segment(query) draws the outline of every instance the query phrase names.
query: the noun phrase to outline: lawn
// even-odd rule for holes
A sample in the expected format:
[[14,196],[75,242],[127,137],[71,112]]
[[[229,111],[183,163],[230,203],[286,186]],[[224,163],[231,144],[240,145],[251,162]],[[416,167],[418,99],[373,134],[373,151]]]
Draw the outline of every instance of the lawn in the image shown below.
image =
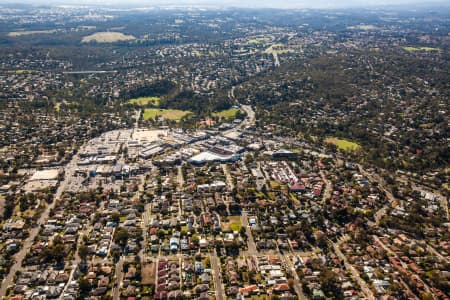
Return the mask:
[[251,44],[260,44],[265,43],[270,41],[270,38],[268,37],[259,37],[252,39],[248,40],[248,43]]
[[144,114],[143,116],[144,120],[154,119],[158,117],[162,117],[171,120],[179,120],[186,116],[187,115],[192,113],[193,112],[171,109],[156,109],[149,108],[145,109]]
[[274,44],[267,48],[264,52],[267,54],[282,54],[290,52],[290,50],[286,48],[286,46],[285,45],[281,43],[276,43],[278,44]]
[[155,97],[151,96],[153,97],[144,97],[134,98],[129,100],[128,103],[133,104],[135,104],[139,106],[145,106],[150,103],[151,104],[155,106],[159,106],[161,98],[159,97]]
[[270,181],[269,182],[270,188],[272,189],[276,189],[280,188],[280,184],[277,182],[272,180]]
[[129,41],[137,39],[134,36],[130,35],[126,35],[120,32],[98,32],[93,34],[83,37],[81,41],[83,43],[95,42],[100,43],[111,43],[121,41]]
[[232,231],[240,231],[242,227],[242,223],[240,217],[236,216],[232,216],[228,218],[230,219],[229,223],[230,222],[229,226]]
[[31,73],[31,71],[29,70],[16,70],[15,73],[18,74],[22,74]]
[[408,47],[403,47],[403,49],[409,52],[424,51],[428,52],[431,51],[440,51],[440,49],[439,48],[425,47],[418,47],[406,46]]
[[351,151],[358,150],[361,146],[358,144],[354,142],[352,142],[348,140],[335,138],[333,137],[328,137],[330,138],[326,138],[325,141],[326,143],[333,144],[337,146],[339,150],[347,151]]
[[52,30],[44,30],[26,31],[18,31],[10,32],[9,31],[8,36],[13,37],[17,37],[30,35],[39,34],[51,34],[57,32],[61,30],[54,29],[50,29]]
[[228,119],[235,118],[237,113],[239,112],[239,109],[235,108],[232,108],[218,112],[216,112],[212,113],[212,116],[215,117]]

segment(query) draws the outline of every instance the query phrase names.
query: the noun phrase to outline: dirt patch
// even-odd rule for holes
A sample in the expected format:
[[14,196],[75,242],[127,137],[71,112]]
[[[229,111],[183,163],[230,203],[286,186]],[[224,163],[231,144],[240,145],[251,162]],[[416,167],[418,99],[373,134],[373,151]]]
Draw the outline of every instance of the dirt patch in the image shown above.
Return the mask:
[[155,283],[155,264],[153,263],[148,263],[150,264],[145,264],[142,269],[142,284],[145,285],[154,285]]

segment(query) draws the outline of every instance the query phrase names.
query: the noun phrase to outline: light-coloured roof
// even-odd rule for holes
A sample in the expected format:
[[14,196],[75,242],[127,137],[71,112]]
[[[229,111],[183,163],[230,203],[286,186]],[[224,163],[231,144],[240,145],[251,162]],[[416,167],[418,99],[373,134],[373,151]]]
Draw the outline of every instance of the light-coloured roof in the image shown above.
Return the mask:
[[58,178],[59,170],[57,169],[50,169],[46,170],[36,171],[30,179],[30,181],[43,180],[55,180]]
[[201,162],[208,161],[221,160],[225,157],[206,151],[192,157],[190,160],[193,161]]
[[232,155],[221,155],[208,151],[206,151],[194,156],[189,159],[190,162],[198,163],[202,163],[212,161],[227,161],[232,159],[236,156]]

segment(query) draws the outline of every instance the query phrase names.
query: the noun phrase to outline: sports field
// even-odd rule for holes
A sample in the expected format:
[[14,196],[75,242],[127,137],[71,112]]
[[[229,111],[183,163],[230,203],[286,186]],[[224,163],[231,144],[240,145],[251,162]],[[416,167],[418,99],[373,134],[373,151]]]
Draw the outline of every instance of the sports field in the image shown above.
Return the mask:
[[158,109],[148,108],[144,110],[144,114],[143,116],[144,120],[154,119],[158,117],[162,117],[171,120],[180,120],[187,115],[192,113],[191,111],[187,111],[171,109]]
[[212,113],[213,116],[216,117],[228,119],[233,118],[235,118],[236,114],[238,113],[239,109],[235,108],[231,108],[229,109],[217,112]]
[[358,144],[354,142],[348,141],[350,140],[341,139],[333,137],[328,137],[330,138],[326,138],[325,141],[326,143],[333,144],[337,146],[339,150],[347,151],[351,151],[358,150],[361,146]]
[[403,47],[403,49],[409,52],[426,51],[424,52],[436,51],[440,51],[440,49],[439,48],[427,47],[418,47],[406,46],[408,47]]
[[160,97],[140,97],[138,98],[130,99],[128,102],[128,103],[133,104],[135,104],[139,106],[146,106],[147,104],[151,104],[158,107],[161,99]]

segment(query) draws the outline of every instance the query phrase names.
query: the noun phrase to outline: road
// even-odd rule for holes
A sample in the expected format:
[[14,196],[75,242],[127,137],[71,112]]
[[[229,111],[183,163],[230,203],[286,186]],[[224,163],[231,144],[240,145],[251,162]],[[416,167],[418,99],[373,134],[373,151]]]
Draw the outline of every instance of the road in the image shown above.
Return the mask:
[[442,261],[446,263],[449,263],[450,265],[450,259],[447,258],[440,254],[435,248],[430,245],[427,245],[427,250],[437,257]]
[[177,177],[178,187],[181,192],[183,189],[184,183],[184,179],[182,170],[182,166],[177,166]]
[[397,205],[398,201],[389,190],[385,187],[385,183],[383,179],[377,174],[373,174],[368,172],[364,170],[362,166],[358,164],[358,168],[360,173],[368,179],[369,181],[374,182],[378,182],[378,186],[380,190],[384,192],[389,202],[385,204],[382,208],[375,213],[374,218],[376,222],[378,226],[380,221],[387,212],[390,207],[394,207]]
[[141,109],[140,109],[136,111],[135,122],[134,129],[135,127],[135,129],[139,127],[139,122],[141,114]]
[[229,187],[229,189],[231,192],[234,188],[234,186],[232,178],[227,165],[225,164],[221,164],[222,169],[226,177],[226,180]]
[[120,284],[122,280],[123,272],[122,273],[124,259],[123,254],[116,265],[115,274],[116,278],[116,282],[114,283],[114,287],[113,300],[120,300]]
[[233,131],[244,128],[246,126],[250,126],[254,125],[256,119],[255,117],[255,113],[251,105],[246,105],[239,103],[239,102],[236,98],[234,92],[236,87],[232,85],[232,87],[228,93],[228,95],[229,99],[235,101],[237,106],[247,114],[247,116],[239,125],[234,128],[224,132],[225,133],[229,133],[227,132]]
[[385,204],[383,207],[374,214],[375,223],[378,225],[382,218],[382,217],[386,215],[387,211],[388,210],[390,206],[389,204]]
[[247,115],[246,119],[239,125],[241,128],[245,126],[249,126],[254,125],[256,119],[254,110],[253,109],[250,105],[240,105],[241,108]]
[[235,90],[235,86],[232,86],[232,87],[228,93],[228,97],[232,100],[235,100],[235,96],[234,92]]
[[[404,269],[408,269],[408,267],[406,263],[394,252],[380,240],[378,236],[374,235],[373,236],[374,240],[387,252],[389,256],[395,257],[401,264]],[[431,293],[431,288],[422,280],[418,277],[423,284],[425,289],[428,293]],[[405,284],[404,285],[410,293],[411,295],[415,295],[410,289],[408,285],[403,282]]]
[[280,65],[279,59],[278,57],[278,53],[275,51],[273,51],[272,54],[274,59],[274,63],[275,67],[279,67]]
[[345,236],[345,237],[340,239],[339,243],[335,243],[331,241],[329,242],[332,244],[334,251],[341,261],[345,262],[344,263],[345,268],[351,273],[352,277],[358,284],[365,295],[369,300],[374,300],[376,299],[373,293],[370,289],[366,282],[360,277],[359,273],[348,261],[346,257],[341,251],[339,248],[340,244],[347,241],[349,238],[349,236]]
[[290,269],[292,274],[294,277],[294,289],[297,294],[297,295],[300,300],[305,300],[309,298],[306,298],[305,294],[303,294],[303,290],[302,285],[300,282],[300,278],[299,278],[297,273],[295,270],[295,268],[290,259],[286,258],[284,255],[280,254],[281,257],[285,260],[286,264]]
[[242,226],[244,226],[248,240],[247,242],[248,246],[248,254],[251,255],[257,255],[258,253],[255,242],[254,241],[250,226],[249,226],[247,213],[246,211],[242,211],[241,218]]
[[110,71],[102,70],[86,70],[84,71],[66,71],[62,73],[65,74],[101,74],[112,73],[116,73],[119,71],[115,70]]
[[238,125],[231,129],[224,131],[220,132],[222,136],[226,136],[230,134],[231,133],[236,132],[247,126],[251,126],[254,124],[255,120],[255,114],[251,106],[247,105],[240,105],[241,109],[245,111],[247,113],[247,117]]
[[216,299],[221,300],[225,299],[224,298],[223,291],[223,283],[222,283],[220,267],[219,268],[220,261],[214,249],[213,253],[210,258],[211,266],[213,270],[214,281],[216,294]]
[[228,96],[231,100],[235,101],[237,106],[239,106],[241,110],[245,112],[247,116],[242,122],[233,128],[222,132],[221,133],[222,136],[225,136],[231,133],[236,132],[246,127],[247,126],[252,126],[255,124],[256,116],[255,118],[255,113],[251,106],[252,105],[244,105],[240,103],[239,102],[235,97],[234,91],[236,86],[232,86],[230,90],[229,92],[228,90]]
[[[89,220],[89,224],[85,226],[84,227],[80,234],[79,234],[74,255],[74,258],[71,263],[72,269],[67,282],[59,298],[60,299],[64,299],[64,295],[70,283],[73,279],[76,270],[81,261],[81,257],[79,255],[79,247],[84,244],[83,241],[83,236],[87,236],[89,232],[93,230],[94,215],[91,215],[91,216]],[[103,202],[102,205],[104,204]]]
[[431,193],[435,195],[439,200],[440,204],[441,205],[447,220],[449,220],[449,214],[448,203],[448,199],[440,193],[440,191],[432,189],[429,189],[422,186],[417,185],[415,182],[411,182],[412,189],[421,193]]
[[64,180],[60,182],[59,186],[54,196],[53,202],[46,207],[37,221],[37,225],[30,230],[29,236],[23,243],[21,250],[14,255],[13,258],[15,262],[12,266],[8,274],[2,282],[0,290],[0,295],[5,296],[9,285],[10,285],[14,276],[17,271],[21,270],[23,260],[28,252],[40,230],[41,226],[45,223],[49,216],[50,211],[55,207],[57,200],[59,200],[62,194],[65,190],[70,180],[73,175],[76,168],[76,163],[78,159],[78,155],[75,155],[70,162],[66,165],[65,170],[66,174]]
[[[140,251],[138,252],[138,256],[140,259],[141,263],[145,263],[145,252],[147,233],[146,228],[147,228],[150,217],[149,210],[150,212],[151,204],[147,203],[144,206],[144,211],[142,214],[141,218],[142,240],[140,244]],[[140,176],[140,181],[136,195],[134,196],[137,201],[140,201],[140,196],[144,193],[145,189],[144,189],[146,178],[145,180],[145,176]]]
[[[77,167],[78,155],[74,155],[69,163],[65,167],[65,177],[63,181],[61,181],[54,196],[54,201],[46,207],[37,221],[36,225],[29,232],[29,237],[24,241],[21,249],[13,256],[13,260],[15,261],[10,270],[2,282],[0,290],[1,296],[5,296],[8,288],[12,282],[13,278],[17,271],[21,270],[23,260],[30,249],[34,241],[40,230],[41,226],[45,223],[49,216],[50,211],[55,207],[56,203],[67,188],[70,182],[73,178],[74,172]],[[245,126],[253,124],[255,120],[255,114],[250,105],[240,105],[241,109],[247,113],[248,117],[240,124],[232,130],[236,130]],[[114,294],[114,299],[119,299],[119,289],[118,289],[122,273],[123,258],[121,258],[116,266],[117,275]],[[247,226],[247,232],[251,241],[249,248],[251,253],[256,254],[257,252],[249,226]],[[136,111],[136,121],[133,127],[137,128],[139,123],[140,111]],[[73,263],[74,265],[78,264],[80,259],[76,250],[76,256]],[[233,98],[235,93],[231,92]],[[73,271],[70,276],[73,278]],[[180,183],[180,177],[178,177]]]
[[378,236],[373,235],[374,240],[386,251],[388,255],[392,256],[396,256],[396,254],[381,241]]
[[327,178],[324,172],[322,171],[320,171],[320,174],[322,179],[325,183],[325,190],[323,193],[322,198],[322,202],[324,205],[326,200],[331,198],[332,189],[332,185],[330,181]]
[[141,223],[142,227],[142,237],[141,248],[138,254],[140,258],[141,263],[145,263],[146,261],[146,254],[147,240],[148,232],[147,230],[151,220],[151,216],[152,216],[150,212],[151,208],[151,204],[150,203],[146,203],[144,207],[144,211],[142,214],[142,219]]
[[[294,289],[298,296],[299,300],[304,300],[309,299],[304,295],[302,285],[299,277],[296,271],[296,269],[292,262],[290,258],[280,252],[278,245],[277,244],[277,248],[279,255],[284,262],[287,270],[288,269],[289,269],[293,276],[293,285]],[[291,241],[288,242],[290,251],[292,254],[294,251],[290,242]]]

